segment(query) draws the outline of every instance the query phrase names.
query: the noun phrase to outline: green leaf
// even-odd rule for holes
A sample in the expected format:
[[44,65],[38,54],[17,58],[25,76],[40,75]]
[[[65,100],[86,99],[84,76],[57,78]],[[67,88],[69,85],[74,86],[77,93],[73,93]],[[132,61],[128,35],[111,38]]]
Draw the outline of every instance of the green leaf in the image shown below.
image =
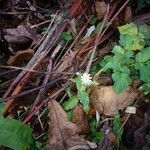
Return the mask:
[[81,78],[79,75],[78,78],[77,76],[74,80],[73,78],[72,80],[76,85],[78,91],[85,91],[86,89],[86,87],[83,83],[82,85]]
[[90,131],[90,133],[91,131],[90,136],[92,140],[92,142],[99,142],[101,138],[102,139],[104,137],[104,133],[98,130],[100,129],[97,129],[97,125],[96,118],[93,117],[93,118],[89,120]]
[[114,72],[122,67],[121,66],[121,65],[118,61],[114,60],[114,57],[111,62],[110,60],[102,69],[102,71],[105,71],[109,69],[113,69]]
[[119,43],[127,50],[139,50],[143,48],[145,43],[144,42],[144,38],[143,34],[138,32],[138,29],[135,24],[131,23],[129,24],[127,24],[123,26],[119,27],[119,29],[121,36],[120,34],[120,39]]
[[131,35],[137,35],[138,33],[138,29],[135,24],[131,23],[129,24],[128,24],[118,27],[120,34],[122,35],[126,34]]
[[94,17],[91,18],[89,22],[90,24],[95,25],[96,21],[97,23],[98,18],[94,16]]
[[123,55],[125,52],[123,48],[118,45],[114,46],[114,47],[112,51],[113,53],[117,55],[118,54],[119,54]]
[[74,96],[70,97],[68,101],[64,102],[63,106],[65,110],[69,110],[74,108],[77,104],[78,102],[78,98]]
[[65,90],[67,93],[69,97],[69,98],[73,96],[71,92],[71,89],[70,88],[66,88]]
[[4,117],[4,112],[3,114],[5,107],[5,103],[1,102],[0,103],[0,119]]
[[32,139],[32,129],[28,127],[28,126],[24,124],[19,121],[11,119],[0,119],[0,145],[8,147],[12,149],[19,150],[25,150],[29,149],[31,144],[32,144],[33,140]]
[[134,68],[140,71],[140,79],[145,82],[148,82],[149,84],[150,80],[150,61],[148,61],[148,62],[144,64],[142,63],[136,63],[134,66],[136,67]]
[[139,50],[143,48],[145,43],[144,44],[144,40],[141,34],[140,35],[139,37],[137,36],[138,37],[130,35],[126,34],[127,35],[120,35],[120,38],[119,43],[127,50]]
[[77,91],[78,89],[77,93],[79,101],[83,104],[83,109],[87,112],[88,112],[90,105],[89,97],[86,91],[86,87],[83,83],[82,85],[81,78],[79,75],[77,78],[76,76],[76,78],[72,80],[75,84],[76,82]]
[[90,107],[89,94],[88,96],[87,92],[83,91],[78,91],[78,93],[79,101],[83,104],[83,108],[85,112],[88,112]]
[[103,60],[99,62],[99,65],[102,67],[104,67],[106,64],[107,63],[112,60],[112,56],[106,55],[108,56],[105,56]]
[[149,40],[150,38],[150,27],[148,25],[144,24],[144,25],[139,26],[139,32],[143,34],[144,38],[144,39]]
[[73,39],[70,33],[68,32],[62,32],[62,36],[64,40],[69,41]]
[[113,125],[113,131],[115,135],[116,135],[118,140],[121,141],[121,138],[123,133],[123,129],[121,129],[121,124],[122,126],[121,121],[121,119],[119,114],[117,114],[114,116]]
[[146,47],[148,48],[143,48],[136,56],[136,62],[141,62],[142,63],[147,61],[150,60],[150,47]]
[[121,72],[129,75],[130,73],[130,68],[129,70],[127,66],[122,66],[124,67],[121,67],[119,71]]
[[99,32],[102,25],[102,22],[101,22],[99,23],[98,23],[94,32],[95,32],[96,35],[98,32]]
[[71,110],[67,112],[67,117],[69,121],[72,121],[73,115],[73,110]]
[[117,73],[117,71],[112,74],[112,78],[114,82],[114,88],[117,94],[118,93],[119,94],[120,93],[126,89],[129,85],[131,83],[131,79],[129,75],[127,73],[123,73],[118,71]]

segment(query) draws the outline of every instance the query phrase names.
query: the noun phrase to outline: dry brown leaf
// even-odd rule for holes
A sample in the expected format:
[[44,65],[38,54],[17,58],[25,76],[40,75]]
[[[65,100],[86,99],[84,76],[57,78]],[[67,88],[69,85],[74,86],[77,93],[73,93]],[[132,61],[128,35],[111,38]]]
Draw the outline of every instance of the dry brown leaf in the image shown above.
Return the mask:
[[117,111],[120,110],[121,110],[125,108],[131,104],[137,97],[138,96],[138,92],[135,90],[131,88],[130,88],[126,90],[120,94],[116,94],[112,86],[101,86],[99,87],[94,87],[91,89],[90,98],[91,101],[95,109],[101,114],[103,114],[107,116],[112,116],[119,112]]
[[99,2],[101,1],[96,1],[95,4],[95,8],[96,14],[99,19],[102,19],[104,16],[107,10],[107,4],[103,1]]
[[14,56],[10,56],[9,60],[7,62],[8,65],[17,66],[21,66],[26,62],[27,62],[31,59],[34,54],[34,50],[32,49],[27,49],[29,50],[22,51],[18,51]]
[[89,145],[88,146],[88,141],[87,141],[83,138],[78,135],[78,134],[80,131],[80,129],[73,123],[67,120],[67,115],[58,102],[54,100],[53,100],[48,103],[49,114],[49,120],[50,118],[49,125],[48,138],[47,145],[47,149],[50,150],[68,150],[87,149],[91,149]]
[[10,28],[6,30],[8,34],[18,37],[19,35],[19,37],[22,36],[27,37],[33,40],[34,40],[35,36],[34,38],[33,33],[29,33],[33,31],[34,30],[30,30],[28,26],[20,25],[16,28]]
[[73,111],[73,118],[72,122],[75,123],[79,128],[80,126],[81,132],[81,133],[86,134],[89,132],[89,127],[87,117],[81,105],[76,105]]

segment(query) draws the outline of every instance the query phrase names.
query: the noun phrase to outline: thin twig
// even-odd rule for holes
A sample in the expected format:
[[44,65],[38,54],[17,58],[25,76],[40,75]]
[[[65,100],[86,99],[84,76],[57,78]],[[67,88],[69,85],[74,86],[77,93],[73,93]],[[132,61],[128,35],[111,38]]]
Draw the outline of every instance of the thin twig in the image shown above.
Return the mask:
[[23,96],[35,91],[42,89],[40,88],[49,87],[53,85],[53,84],[63,79],[65,77],[61,76],[63,77],[57,79],[50,82],[45,85],[39,86],[30,90],[20,93],[16,95],[11,96],[6,98],[2,98],[1,97],[0,102],[8,101],[9,100]]
[[95,53],[98,45],[99,37],[102,32],[103,27],[104,28],[107,18],[109,11],[109,3],[107,6],[107,11],[104,17],[100,30],[97,35],[96,37],[95,44],[92,51],[89,62],[88,63],[86,70],[86,73],[89,73],[90,68],[92,64],[92,62],[94,58]]
[[[40,105],[35,108],[31,113],[30,111],[30,114],[24,119],[23,120],[24,123],[28,123],[32,118],[34,116],[35,116],[40,109],[51,100],[56,98],[56,96],[57,96],[63,91],[64,91],[65,88],[63,86],[62,88],[57,91],[57,92],[50,96],[44,101],[41,103],[40,104]],[[69,85],[70,84],[66,84],[65,87],[68,87]]]
[[[12,69],[16,69],[15,70],[11,70],[12,72],[15,71],[20,70],[24,70],[30,72],[41,74],[50,74],[48,75],[53,74],[61,74],[72,75],[75,73],[68,72],[64,72],[50,71],[39,71],[32,69],[28,69],[21,67],[12,66],[8,66],[0,65],[0,68]],[[9,71],[8,72],[9,74]],[[5,73],[5,72],[4,71],[4,73]],[[1,75],[1,74],[0,73],[0,75]]]

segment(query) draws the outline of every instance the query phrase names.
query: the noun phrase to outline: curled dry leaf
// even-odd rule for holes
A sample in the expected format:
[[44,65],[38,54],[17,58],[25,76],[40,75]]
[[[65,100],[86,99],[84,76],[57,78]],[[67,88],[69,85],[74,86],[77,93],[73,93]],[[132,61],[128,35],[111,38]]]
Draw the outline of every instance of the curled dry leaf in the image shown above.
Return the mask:
[[29,50],[22,51],[18,51],[14,56],[10,56],[9,60],[7,62],[8,65],[15,66],[22,66],[22,65],[30,60],[34,54],[34,50],[32,49],[27,49]]
[[48,134],[47,149],[50,150],[68,150],[86,149],[90,149],[92,148],[88,145],[88,141],[78,135],[78,134],[80,131],[80,129],[73,123],[67,120],[67,115],[58,102],[54,100],[53,100],[51,101],[50,101],[48,106],[49,112],[49,129]]
[[33,31],[29,29],[29,27],[22,25],[20,25],[16,28],[10,28],[6,30],[8,34],[18,37],[19,35],[19,37],[22,36],[27,37],[33,40],[34,40],[35,37],[32,35],[34,34],[29,32]]
[[131,88],[129,88],[120,94],[116,94],[112,86],[101,86],[99,87],[93,87],[91,88],[90,99],[95,109],[101,114],[103,114],[107,116],[112,116],[118,113],[118,111],[123,109],[130,105],[138,96],[138,92],[135,90]]
[[89,128],[88,121],[87,117],[81,105],[76,105],[73,111],[73,121],[72,119],[73,123],[74,123],[79,127],[80,127],[82,135],[83,134],[85,134],[89,132]]
[[107,10],[107,4],[103,1],[99,2],[101,1],[96,1],[95,4],[95,8],[96,14],[99,19],[102,19],[104,16]]

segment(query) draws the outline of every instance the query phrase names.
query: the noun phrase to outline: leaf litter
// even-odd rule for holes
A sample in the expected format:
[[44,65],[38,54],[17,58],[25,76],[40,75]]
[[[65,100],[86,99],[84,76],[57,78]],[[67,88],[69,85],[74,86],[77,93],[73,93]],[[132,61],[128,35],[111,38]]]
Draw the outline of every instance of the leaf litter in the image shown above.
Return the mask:
[[[129,2],[129,0],[119,1],[93,1],[76,0],[66,1],[65,0],[45,2],[40,0],[30,1],[8,1],[1,0],[0,3],[0,70],[0,106],[6,106],[0,109],[3,117],[16,119],[30,126],[33,130],[33,136],[35,143],[29,144],[30,149],[64,149],[112,149],[117,148],[122,149],[129,148],[133,149],[149,147],[148,135],[150,134],[149,119],[149,65],[149,31],[150,17],[147,5],[147,1],[143,1],[142,6],[145,12],[141,13],[142,9],[137,2]],[[92,82],[98,81],[99,85],[82,85],[83,82],[78,77],[77,73],[81,74],[87,74]],[[13,144],[6,140],[6,144],[1,144],[14,149]],[[107,72],[100,72],[105,65]],[[67,87],[71,92],[70,96],[66,91]],[[26,134],[23,140],[28,139]],[[111,63],[107,64],[111,57]],[[24,141],[23,147],[27,144]],[[118,40],[119,36],[120,31],[120,40]],[[6,122],[1,119],[2,123]],[[22,130],[20,134],[24,133]],[[10,139],[14,137],[9,136]],[[99,76],[95,77],[98,73]],[[130,52],[126,51],[130,49]]]

